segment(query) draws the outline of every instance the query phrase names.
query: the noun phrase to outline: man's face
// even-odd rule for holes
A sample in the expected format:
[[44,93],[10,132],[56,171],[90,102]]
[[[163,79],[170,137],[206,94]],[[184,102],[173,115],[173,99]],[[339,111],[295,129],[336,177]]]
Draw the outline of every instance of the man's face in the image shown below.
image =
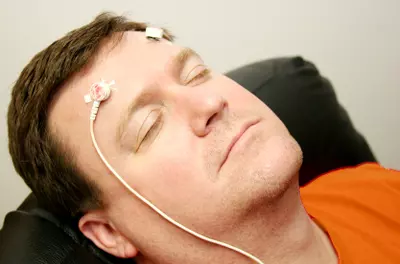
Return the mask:
[[286,189],[295,176],[300,165],[301,153],[298,146],[282,123],[269,108],[248,91],[233,81],[207,67],[199,56],[165,40],[158,42],[146,39],[143,33],[129,31],[115,47],[111,43],[103,48],[90,68],[78,74],[60,91],[51,110],[50,121],[54,132],[68,144],[74,153],[80,167],[103,191],[107,215],[125,235],[140,244],[140,237],[157,236],[165,222],[124,188],[106,168],[95,151],[89,134],[89,119],[91,104],[85,104],[83,98],[92,84],[103,78],[107,81],[115,80],[115,89],[108,100],[102,103],[94,126],[94,132],[100,148],[111,165],[125,180],[132,187],[162,210],[183,224],[205,234],[217,236],[246,216],[251,208],[263,201],[274,199]]

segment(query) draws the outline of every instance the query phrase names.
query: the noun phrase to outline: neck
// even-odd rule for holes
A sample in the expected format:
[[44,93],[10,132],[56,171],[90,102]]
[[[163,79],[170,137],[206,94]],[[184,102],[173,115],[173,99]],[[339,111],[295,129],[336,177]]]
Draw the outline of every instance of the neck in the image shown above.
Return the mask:
[[[217,238],[220,241],[225,241],[232,245],[252,254],[265,263],[298,264],[337,263],[336,255],[332,246],[326,234],[310,219],[301,202],[298,185],[294,185],[287,190],[276,202],[254,208],[236,225],[231,228],[232,232],[226,233],[222,236]],[[191,247],[184,247],[185,255],[188,259],[171,260],[171,263],[224,263],[247,264],[255,262],[233,251],[192,238],[194,239]],[[169,261],[151,261],[143,256],[139,256],[136,262],[142,264],[163,264],[170,263]]]
[[310,219],[302,204],[300,197],[299,189],[297,185],[292,186],[274,203],[260,206],[257,210],[250,212],[246,218],[241,222],[242,224],[234,228],[234,233],[228,235],[221,240],[226,241],[235,241],[233,245],[237,245],[266,263],[278,263],[283,264],[288,263],[292,264],[337,263],[336,255],[328,237],[323,230]]

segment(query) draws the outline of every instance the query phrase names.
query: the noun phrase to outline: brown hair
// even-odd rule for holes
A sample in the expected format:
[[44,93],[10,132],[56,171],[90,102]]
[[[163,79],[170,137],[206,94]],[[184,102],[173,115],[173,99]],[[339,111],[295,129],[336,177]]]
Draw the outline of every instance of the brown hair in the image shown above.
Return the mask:
[[[118,33],[122,33],[126,31],[145,31],[147,25],[143,23],[132,22],[121,16],[117,16],[107,13],[102,13],[94,19],[91,23],[72,31],[36,55],[22,71],[12,90],[11,101],[8,110],[8,124],[9,150],[16,170],[33,192],[40,203],[55,214],[73,216],[86,210],[102,206],[99,190],[76,166],[72,152],[64,145],[59,142],[55,136],[50,133],[48,122],[48,110],[52,100],[62,84],[66,82],[72,75],[80,71],[88,65],[99,49],[102,42]],[[173,37],[165,30],[164,38],[172,41]]]

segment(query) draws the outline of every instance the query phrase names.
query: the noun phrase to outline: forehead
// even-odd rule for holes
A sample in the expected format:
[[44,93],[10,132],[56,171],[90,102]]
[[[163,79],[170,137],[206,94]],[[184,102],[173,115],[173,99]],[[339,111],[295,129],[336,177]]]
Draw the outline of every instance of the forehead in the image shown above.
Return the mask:
[[85,113],[89,114],[90,105],[84,103],[83,98],[88,92],[91,86],[95,83],[103,79],[107,82],[114,81],[117,83],[113,86],[119,91],[113,94],[110,99],[105,102],[107,106],[110,101],[114,101],[115,97],[122,96],[128,92],[131,94],[135,94],[158,74],[165,71],[171,58],[178,53],[182,48],[164,39],[158,41],[147,39],[144,32],[134,32],[130,31],[117,38],[104,42],[90,64],[83,70],[77,73],[66,83],[61,88],[53,102],[50,111],[50,120],[53,115],[64,114],[63,107],[75,109],[75,111],[67,113],[69,116],[63,116],[68,120],[75,117],[70,116],[71,115],[84,116]]
[[104,75],[102,78],[116,79],[123,80],[129,77],[135,76],[135,79],[146,78],[150,73],[150,71],[163,71],[168,60],[182,48],[164,39],[157,41],[146,38],[144,32],[126,32],[117,43],[111,41],[105,44],[94,61],[89,78],[91,77],[95,78],[100,75]]
[[69,80],[59,91],[53,101],[50,108],[49,123],[52,130],[56,132],[58,136],[67,141],[74,150],[86,157],[93,156],[94,150],[91,145],[88,123],[90,112],[91,104],[85,104],[83,98],[88,92],[92,84],[103,79],[107,81],[115,80],[114,88],[118,90],[103,105],[101,108],[102,113],[99,120],[96,121],[96,126],[103,130],[109,130],[111,123],[102,122],[107,119],[109,114],[118,115],[122,108],[150,81],[161,72],[164,72],[171,58],[179,52],[182,48],[164,39],[157,41],[147,39],[144,32],[125,32],[118,42],[110,41],[104,43],[96,56],[87,69],[78,73]]

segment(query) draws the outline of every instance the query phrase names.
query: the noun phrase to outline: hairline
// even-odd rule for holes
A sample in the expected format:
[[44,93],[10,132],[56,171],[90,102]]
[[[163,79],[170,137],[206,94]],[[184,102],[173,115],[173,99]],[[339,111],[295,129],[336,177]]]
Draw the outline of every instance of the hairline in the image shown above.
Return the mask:
[[47,137],[51,146],[51,152],[63,155],[66,160],[67,160],[69,165],[75,169],[76,175],[74,176],[82,178],[90,188],[92,191],[92,196],[88,205],[84,205],[82,209],[86,210],[93,206],[92,202],[96,202],[96,208],[90,208],[91,209],[98,209],[105,206],[105,201],[103,196],[104,192],[100,187],[83,169],[79,164],[77,155],[71,140],[69,136],[58,133],[58,127],[50,120],[51,116],[50,112],[54,106],[56,99],[65,89],[69,89],[69,86],[80,79],[82,75],[91,70],[101,54],[109,53],[118,46],[127,32],[138,32],[134,30],[128,30],[126,31],[121,31],[115,32],[110,36],[106,37],[102,40],[97,49],[92,55],[92,56],[84,66],[77,72],[72,73],[62,84],[54,88],[57,90],[54,94],[47,106],[47,114],[45,117],[45,124],[46,126],[44,131],[43,138]]

